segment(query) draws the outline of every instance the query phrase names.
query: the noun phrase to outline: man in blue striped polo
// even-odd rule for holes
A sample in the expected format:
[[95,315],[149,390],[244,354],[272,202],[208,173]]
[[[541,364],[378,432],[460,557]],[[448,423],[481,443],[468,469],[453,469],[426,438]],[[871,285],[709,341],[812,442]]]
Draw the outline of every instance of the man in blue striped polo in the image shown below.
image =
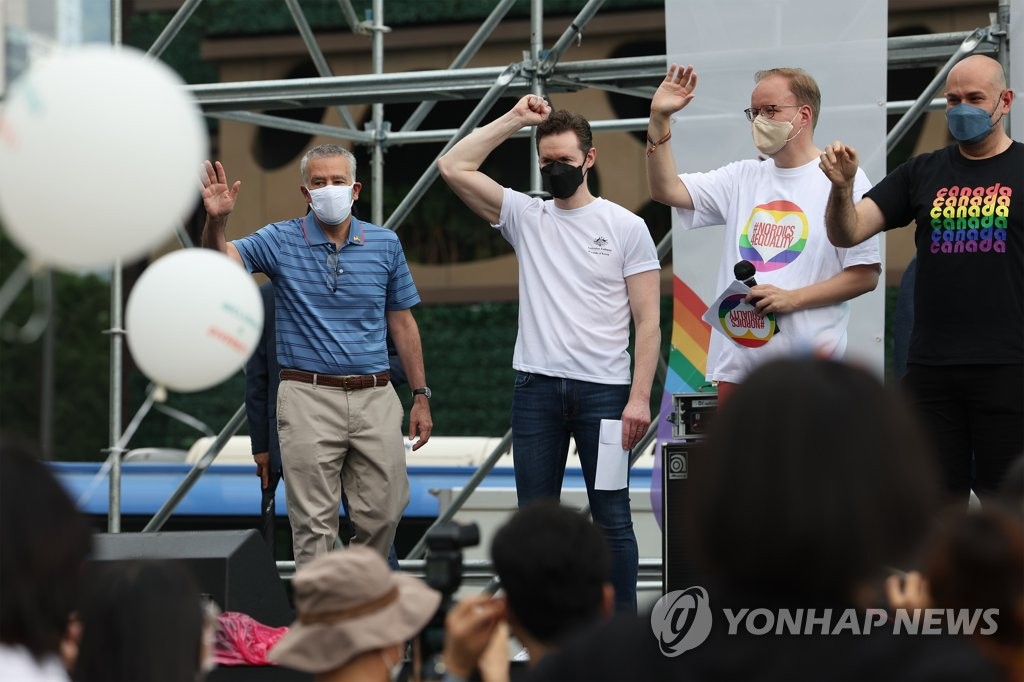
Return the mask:
[[404,410],[390,383],[386,336],[389,330],[415,394],[408,433],[415,451],[429,440],[432,427],[420,336],[410,308],[420,301],[398,238],[392,231],[354,218],[350,210],[360,191],[354,155],[339,145],[325,144],[310,149],[300,161],[301,193],[313,210],[304,217],[269,224],[245,238],[228,242],[225,238],[226,221],[236,202],[241,182],[229,183],[221,162],[204,164],[202,196],[207,215],[202,238],[203,246],[220,250],[252,272],[262,272],[272,279],[275,291],[277,351],[281,370],[278,403],[278,425],[295,560],[300,565],[332,549],[337,536],[342,485],[349,496],[348,511],[357,533],[353,542],[370,546],[386,557],[410,494],[401,429]]

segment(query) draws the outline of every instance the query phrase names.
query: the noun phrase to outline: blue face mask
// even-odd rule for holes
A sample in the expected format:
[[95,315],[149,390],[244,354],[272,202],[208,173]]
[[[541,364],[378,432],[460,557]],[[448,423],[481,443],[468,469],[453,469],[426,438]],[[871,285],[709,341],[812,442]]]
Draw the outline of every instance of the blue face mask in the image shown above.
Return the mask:
[[964,103],[960,103],[952,107],[946,112],[948,128],[953,136],[958,142],[969,145],[977,143],[984,139],[995,124],[991,120],[991,114],[978,107]]

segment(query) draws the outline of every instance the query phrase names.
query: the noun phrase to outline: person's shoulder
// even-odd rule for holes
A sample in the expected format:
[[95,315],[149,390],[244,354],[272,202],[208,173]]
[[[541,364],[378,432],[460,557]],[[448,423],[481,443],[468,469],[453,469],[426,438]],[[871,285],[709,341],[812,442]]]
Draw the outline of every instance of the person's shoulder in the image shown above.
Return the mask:
[[768,173],[773,171],[776,167],[770,159],[752,158],[754,159],[743,159],[732,161],[720,167],[718,171],[727,173],[748,175]]
[[289,235],[293,236],[297,235],[301,236],[302,230],[302,222],[303,218],[299,217],[272,222],[265,225],[251,234],[255,235],[258,234],[265,237],[270,236],[275,239],[285,238]]
[[354,218],[350,229],[354,234],[357,230],[361,230],[364,236],[367,241],[391,241],[398,242],[399,238],[396,232],[388,228]]
[[851,668],[869,678],[881,674],[891,674],[893,679],[914,680],[954,679],[991,680],[1000,680],[999,670],[985,658],[965,636],[948,634],[915,636],[907,634],[895,634],[885,631],[855,638],[856,654],[850,661]]
[[604,680],[627,679],[641,670],[652,673],[643,662],[657,661],[657,649],[648,618],[640,615],[623,615],[619,614],[608,620],[597,623],[574,634],[556,650],[537,662],[529,678],[535,680]]
[[265,228],[270,228],[280,230],[290,230],[299,229],[305,217],[295,217],[273,222],[266,225]]
[[0,644],[0,679],[9,680],[19,680],[25,682],[68,682],[68,677],[58,658],[53,654],[46,654],[42,661],[38,660],[23,646]]
[[912,168],[930,164],[934,162],[949,162],[958,154],[957,145],[954,143],[931,151],[923,152],[912,157],[906,161],[903,165]]
[[709,176],[750,175],[764,172],[770,169],[771,165],[764,160],[758,159],[741,159],[732,161],[718,167],[689,173],[682,173],[681,175],[690,177]]
[[630,219],[642,222],[642,218],[634,212],[615,202],[601,197],[596,197],[594,204],[595,208],[606,211],[622,219]]
[[525,192],[509,187],[503,187],[503,202],[507,201],[514,205],[518,204],[524,206],[534,205],[540,207],[550,202],[553,206],[553,200],[531,195]]

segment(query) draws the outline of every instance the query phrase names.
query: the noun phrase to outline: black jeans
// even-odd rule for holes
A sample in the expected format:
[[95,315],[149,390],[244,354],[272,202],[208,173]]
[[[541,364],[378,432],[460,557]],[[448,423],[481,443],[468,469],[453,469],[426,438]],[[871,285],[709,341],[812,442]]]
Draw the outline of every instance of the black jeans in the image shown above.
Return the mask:
[[980,498],[997,490],[1010,464],[1024,453],[1024,364],[996,365],[964,365],[938,366],[910,364],[902,382],[918,411],[936,454],[947,490],[952,495],[966,498],[971,488]]

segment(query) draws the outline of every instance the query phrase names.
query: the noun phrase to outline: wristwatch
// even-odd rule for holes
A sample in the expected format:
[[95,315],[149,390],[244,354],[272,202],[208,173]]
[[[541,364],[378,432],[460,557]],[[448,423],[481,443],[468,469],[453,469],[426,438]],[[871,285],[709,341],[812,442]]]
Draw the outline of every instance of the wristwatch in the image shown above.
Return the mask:
[[422,387],[411,390],[413,396],[419,395],[423,395],[429,400],[432,394],[430,387]]

